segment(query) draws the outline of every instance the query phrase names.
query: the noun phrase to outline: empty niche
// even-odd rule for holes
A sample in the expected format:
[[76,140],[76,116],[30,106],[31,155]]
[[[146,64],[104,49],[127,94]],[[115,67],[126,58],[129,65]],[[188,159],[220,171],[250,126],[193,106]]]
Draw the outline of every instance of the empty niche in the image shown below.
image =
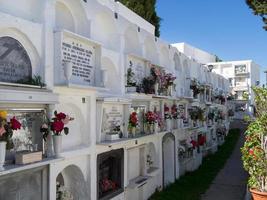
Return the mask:
[[70,165],[63,170],[59,173],[56,179],[56,188],[57,186],[56,193],[57,199],[61,199],[63,196],[67,199],[72,200],[77,200],[75,199],[83,200],[87,199],[90,195],[88,194],[89,188],[85,180],[82,172],[79,167],[78,167],[74,165]]

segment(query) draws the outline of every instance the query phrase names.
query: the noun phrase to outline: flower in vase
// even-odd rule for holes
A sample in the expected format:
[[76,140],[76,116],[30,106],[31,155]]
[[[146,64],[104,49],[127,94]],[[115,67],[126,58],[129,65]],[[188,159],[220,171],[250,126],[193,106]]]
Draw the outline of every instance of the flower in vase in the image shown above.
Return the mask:
[[67,115],[64,113],[61,112],[56,114],[56,118],[59,120],[61,120],[65,119]]
[[171,119],[172,117],[170,111],[170,109],[165,103],[164,108],[164,118],[167,119]]
[[192,139],[190,143],[192,144],[193,149],[195,149],[198,145],[197,141],[193,140]]
[[173,119],[178,119],[178,108],[176,104],[174,104],[171,108],[171,114]]
[[129,120],[129,126],[132,127],[136,127],[138,124],[138,117],[136,112],[132,112],[130,115]]
[[0,127],[0,137],[2,137],[6,132],[5,128],[4,127]]
[[150,111],[148,111],[145,115],[145,119],[147,123],[152,124],[156,123],[156,114],[154,112]]
[[52,122],[51,126],[51,130],[57,133],[58,133],[62,132],[64,128],[64,124],[61,120],[57,120],[57,121]]
[[1,110],[0,113],[0,118],[5,119],[7,118],[7,111],[5,111]]
[[17,120],[16,119],[14,116],[11,120],[10,118],[10,123],[12,130],[17,130],[21,128],[21,123]]

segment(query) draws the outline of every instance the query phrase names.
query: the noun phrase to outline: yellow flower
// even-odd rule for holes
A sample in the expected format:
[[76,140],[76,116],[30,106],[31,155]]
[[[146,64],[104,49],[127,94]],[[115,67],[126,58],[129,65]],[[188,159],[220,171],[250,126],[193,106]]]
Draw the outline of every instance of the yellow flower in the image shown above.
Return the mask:
[[7,111],[0,110],[0,118],[5,119],[7,118]]

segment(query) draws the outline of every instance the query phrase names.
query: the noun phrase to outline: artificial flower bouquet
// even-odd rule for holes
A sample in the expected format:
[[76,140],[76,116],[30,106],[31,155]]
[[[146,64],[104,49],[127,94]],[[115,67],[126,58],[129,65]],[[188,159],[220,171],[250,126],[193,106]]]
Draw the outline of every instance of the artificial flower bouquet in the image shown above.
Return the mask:
[[136,112],[132,112],[130,115],[129,120],[129,126],[130,128],[135,127],[138,125],[138,117]]
[[155,124],[157,122],[157,118],[156,113],[155,113],[151,111],[147,111],[149,112],[145,113],[145,122],[149,124]]
[[56,110],[54,113],[54,118],[53,116],[52,121],[47,120],[47,122],[42,125],[40,130],[43,135],[45,141],[50,131],[52,131],[54,135],[58,135],[57,136],[62,134],[63,131],[66,136],[69,132],[69,128],[65,126],[71,121],[75,119],[71,117],[62,112],[58,113]]
[[172,114],[171,116],[170,107],[169,109],[168,105],[165,104],[164,107],[164,116],[165,120],[168,119],[172,119]]
[[177,105],[176,104],[172,104],[174,105],[171,107],[171,114],[173,119],[178,119],[179,118],[179,114]]
[[7,114],[8,114],[7,111],[0,111],[0,141],[6,142],[6,149],[10,150],[10,149],[14,148],[14,145],[12,140],[13,132],[14,130],[18,130],[21,129],[21,123],[17,120],[15,116],[10,119],[8,119]]

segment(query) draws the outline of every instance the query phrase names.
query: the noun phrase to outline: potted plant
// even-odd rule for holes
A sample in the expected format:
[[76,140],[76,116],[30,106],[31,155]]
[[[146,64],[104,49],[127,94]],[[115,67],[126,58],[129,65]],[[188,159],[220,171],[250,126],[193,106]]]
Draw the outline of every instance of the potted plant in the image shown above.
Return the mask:
[[173,94],[173,86],[175,85],[174,82],[176,78],[177,77],[175,77],[170,73],[166,73],[164,79],[165,77],[165,85],[166,83],[165,87],[167,88],[167,95],[172,96]]
[[138,124],[138,117],[136,112],[132,112],[130,115],[128,124],[128,128],[131,135],[134,137],[136,133],[136,128]]
[[14,129],[15,130],[17,130],[21,128],[21,123],[14,117],[9,120],[7,118],[7,111],[0,111],[0,171],[4,170],[4,166],[5,160],[6,150],[9,150],[13,148],[14,146],[12,139]]
[[172,127],[171,121],[172,117],[170,112],[170,108],[166,105],[168,104],[164,104],[164,118],[166,123],[166,127],[167,131],[171,131]]
[[156,82],[156,81],[152,75],[149,76],[144,78],[143,77],[142,85],[142,89],[145,94],[155,94],[154,87],[154,86]]
[[153,133],[154,131],[154,125],[156,122],[156,120],[157,118],[155,113],[151,111],[147,111],[149,112],[145,113],[145,123],[146,123],[148,127],[149,133]]
[[61,156],[62,146],[62,133],[63,131],[65,135],[68,135],[69,131],[69,128],[64,125],[66,125],[71,121],[75,119],[61,112],[59,113],[58,114],[56,110],[54,113],[54,118],[53,116],[52,121],[48,121],[42,125],[40,130],[43,134],[44,140],[48,136],[51,131],[53,132],[53,136],[52,134],[53,140],[53,145],[55,157],[57,158]]
[[128,68],[127,71],[127,83],[126,88],[127,92],[136,92],[137,84],[135,80],[134,79],[135,74],[134,73],[132,69],[133,68]]
[[106,134],[106,139],[111,141],[116,140],[117,140],[122,137],[122,135],[121,126],[119,125],[117,125],[113,127],[111,131]]
[[266,112],[267,110],[267,88],[254,87],[253,89],[255,96],[256,119],[250,123],[245,133],[245,142],[243,147],[241,148],[243,164],[245,169],[249,174],[248,184],[251,193],[254,200],[263,199],[267,199],[267,144],[266,146],[267,140],[267,124],[266,126],[267,116]]
[[196,99],[198,94],[202,91],[200,91],[200,86],[198,81],[195,79],[193,79],[192,81],[191,79],[190,88],[193,92],[193,98],[195,98]]

